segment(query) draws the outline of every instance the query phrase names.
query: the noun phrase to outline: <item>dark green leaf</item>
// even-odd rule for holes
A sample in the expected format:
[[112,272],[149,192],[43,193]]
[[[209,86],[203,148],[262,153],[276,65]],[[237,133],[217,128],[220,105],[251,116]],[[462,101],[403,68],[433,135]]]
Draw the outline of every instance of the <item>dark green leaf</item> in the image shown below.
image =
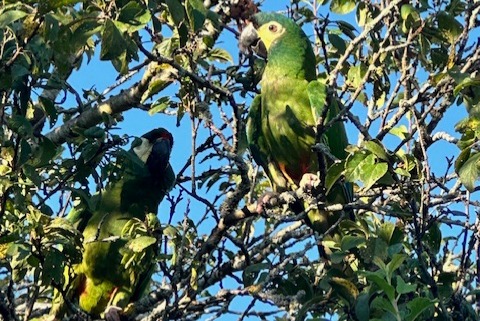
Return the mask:
[[105,136],[105,130],[102,128],[98,126],[94,126],[85,130],[83,133],[84,136],[88,138],[94,138],[103,139]]
[[19,115],[15,115],[8,119],[7,121],[10,127],[21,135],[24,136],[30,136],[33,134],[33,130],[32,126],[28,120],[24,117]]
[[27,140],[23,139],[21,140],[20,149],[20,153],[18,159],[18,166],[21,166],[26,163],[29,159],[31,155],[32,151],[32,149],[30,145]]
[[351,39],[353,39],[355,38],[355,34],[356,28],[350,24],[344,21],[337,21],[338,26],[341,31],[347,36]]
[[429,252],[436,255],[440,250],[442,241],[442,233],[440,229],[439,224],[433,223],[424,235],[423,239],[421,240],[424,241],[428,246],[430,251]]
[[434,306],[434,301],[431,300],[427,298],[422,297],[418,297],[416,298],[415,298],[411,301],[407,303],[407,306],[410,311],[405,320],[408,321],[413,321],[424,311]]
[[131,32],[137,31],[144,27],[151,19],[151,15],[147,9],[139,3],[134,1],[129,1],[125,6],[121,8],[119,13],[118,20],[119,21],[128,25],[128,31]]
[[369,321],[370,315],[370,302],[369,304],[370,297],[368,293],[361,293],[357,298],[357,300],[355,306],[355,314],[359,321]]
[[199,31],[202,28],[206,18],[206,12],[207,12],[204,6],[202,1],[198,0],[186,0],[185,5],[187,13],[188,18],[190,23],[190,28],[195,32]]
[[387,296],[392,303],[395,299],[395,289],[389,284],[388,283],[382,275],[377,272],[371,272],[367,271],[363,273],[365,273],[366,277],[369,281],[371,281],[377,285]]
[[173,20],[177,27],[178,27],[184,22],[185,18],[185,13],[184,8],[179,0],[166,0],[166,3]]
[[27,164],[25,164],[22,168],[23,171],[27,178],[28,177],[30,179],[35,186],[40,187],[42,183],[42,179],[34,167]]
[[107,20],[105,23],[104,28],[102,32],[102,37],[100,57],[101,60],[111,60],[115,58],[119,58],[123,54],[125,54],[126,50],[126,44],[124,39],[121,33],[116,26],[113,21]]
[[407,258],[405,254],[394,254],[392,260],[387,264],[386,269],[386,276],[388,281],[391,282],[392,277],[395,270],[396,270],[402,265],[406,258]]
[[339,54],[344,54],[346,50],[346,44],[344,40],[339,36],[335,34],[331,33],[328,33],[328,38],[333,47],[335,47],[337,50]]
[[453,16],[446,12],[440,11],[438,14],[438,26],[439,30],[443,33],[444,37],[448,39],[451,44],[454,44],[462,32],[463,28],[462,24],[456,20]]
[[400,316],[399,316],[397,311],[393,306],[391,302],[393,301],[391,300],[387,300],[385,297],[381,296],[377,296],[373,301],[371,305],[371,310],[375,310],[379,309],[384,311],[388,313],[387,314],[382,316],[382,317],[383,318],[378,320],[384,321],[401,320]]
[[270,267],[270,265],[266,263],[257,263],[259,264],[254,264],[247,267],[243,272],[243,276],[244,286],[249,286],[253,285],[258,276],[260,272],[264,270],[268,270]]
[[350,235],[347,235],[342,238],[341,247],[341,248],[343,251],[347,251],[353,248],[355,248],[359,246],[360,245],[365,243],[365,238],[363,237],[354,236]]
[[326,177],[325,182],[326,194],[328,194],[333,186],[335,186],[335,184],[342,175],[344,172],[344,162],[340,162],[342,163],[335,163],[331,166],[328,168]]
[[396,280],[397,285],[396,286],[396,291],[400,294],[405,294],[413,292],[416,290],[417,286],[416,284],[407,284],[403,279],[401,276],[397,275]]

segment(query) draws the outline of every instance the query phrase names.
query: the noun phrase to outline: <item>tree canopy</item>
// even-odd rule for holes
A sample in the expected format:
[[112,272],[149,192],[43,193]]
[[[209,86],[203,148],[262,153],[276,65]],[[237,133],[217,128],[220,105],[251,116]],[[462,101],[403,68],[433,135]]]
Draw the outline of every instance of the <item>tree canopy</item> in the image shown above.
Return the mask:
[[[325,204],[317,194],[310,206],[337,211],[354,210],[355,222],[340,220],[331,228],[343,232],[334,237],[316,234],[305,222],[306,213],[293,210],[291,201],[304,198],[301,192],[284,193],[264,207],[257,206],[259,198],[271,189],[261,168],[253,161],[245,141],[245,122],[252,99],[261,89],[259,83],[264,62],[261,58],[237,51],[237,39],[246,21],[258,11],[271,10],[272,1],[230,0],[70,0],[18,1],[4,0],[0,10],[0,315],[3,320],[25,320],[47,314],[53,289],[61,289],[65,281],[64,268],[80,261],[82,247],[80,234],[64,217],[74,206],[95,207],[92,196],[113,180],[132,138],[127,126],[129,110],[137,109],[145,116],[161,114],[158,127],[166,127],[162,120],[178,124],[168,128],[175,138],[172,165],[177,174],[175,189],[165,198],[158,216],[161,236],[157,239],[157,266],[148,295],[129,306],[128,318],[142,320],[248,319],[273,320],[323,320],[334,316],[340,320],[478,320],[480,316],[480,253],[478,180],[480,175],[480,2],[471,0],[402,1],[308,0],[282,1],[282,12],[300,24],[312,41],[318,65],[318,76],[326,85],[329,98],[339,102],[340,112],[334,120],[317,126],[323,131],[337,121],[345,121],[349,137],[348,158],[328,167],[322,185],[326,188],[340,177],[354,185],[355,200],[347,204]],[[91,66],[113,66],[116,75],[104,89],[73,84],[72,77]],[[152,244],[138,241],[125,256],[134,257]],[[328,258],[318,256],[319,241],[329,246]],[[188,156],[174,158],[179,148],[189,148]],[[86,317],[72,304],[70,314]],[[180,135],[180,128],[188,128],[189,136]]]

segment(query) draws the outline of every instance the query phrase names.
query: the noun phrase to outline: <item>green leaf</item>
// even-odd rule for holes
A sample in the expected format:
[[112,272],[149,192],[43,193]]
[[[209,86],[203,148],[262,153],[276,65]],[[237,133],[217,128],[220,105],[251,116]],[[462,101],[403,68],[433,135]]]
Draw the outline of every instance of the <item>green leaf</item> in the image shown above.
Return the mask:
[[99,139],[103,139],[105,136],[105,130],[102,128],[98,126],[94,126],[94,127],[89,128],[84,131],[83,134],[85,137],[90,138]]
[[401,11],[400,9],[402,19],[406,20],[408,16],[416,12],[415,8],[410,4],[405,4],[401,6]]
[[255,264],[251,265],[244,269],[242,276],[244,282],[244,286],[249,286],[253,285],[256,279],[260,272],[264,270],[268,270],[271,266],[267,263],[257,263],[259,264]]
[[206,13],[207,11],[204,6],[202,1],[198,0],[186,0],[185,5],[185,6],[190,24],[190,28],[195,32],[199,31],[202,28],[206,18]]
[[100,148],[99,144],[95,143],[91,144],[89,144],[85,146],[82,150],[81,155],[85,163],[93,159],[97,155]]
[[[111,60],[111,62],[114,67],[118,72],[122,74],[126,74],[128,71],[128,69],[127,52],[125,51],[118,56],[119,57],[113,58]],[[108,119],[108,115],[106,115],[106,118],[104,118],[104,121],[108,121],[106,119]]]
[[42,182],[42,178],[41,177],[37,172],[34,167],[27,164],[25,164],[22,168],[23,171],[27,178],[28,177],[30,179],[35,186],[40,187]]
[[350,86],[354,88],[358,88],[361,84],[362,86],[363,79],[366,74],[367,70],[367,67],[363,64],[359,64],[361,65],[351,67],[348,72],[347,78],[347,82]]
[[134,252],[138,253],[143,251],[147,248],[156,243],[156,238],[149,236],[147,236],[143,235],[145,236],[140,236],[134,239],[129,241],[127,244],[128,248]]
[[325,180],[325,181],[326,195],[327,193],[327,196],[331,189],[342,175],[344,172],[344,162],[339,162],[341,163],[335,163],[328,168],[327,173]]
[[460,91],[467,88],[472,87],[480,86],[480,79],[476,78],[466,77],[459,83],[455,86],[454,90],[454,94],[455,96],[459,94]]
[[331,11],[338,14],[346,14],[354,10],[356,5],[356,1],[352,0],[334,0],[331,2],[330,9]]
[[64,267],[63,262],[65,258],[63,254],[53,247],[50,247],[48,252],[44,259],[42,273],[43,271],[42,281],[45,285],[49,285],[52,281],[52,280],[58,283],[61,283],[63,272]]
[[355,305],[355,314],[359,321],[369,321],[370,315],[370,302],[369,304],[370,297],[368,293],[362,293],[357,297],[357,301]]
[[377,231],[378,235],[378,237],[385,241],[389,245],[391,241],[395,231],[395,226],[393,223],[389,222],[384,222]]
[[38,143],[39,149],[35,149],[34,157],[31,162],[31,165],[35,167],[42,167],[46,165],[59,153],[58,146],[53,143],[52,141],[45,137]]
[[220,48],[213,48],[208,54],[208,58],[211,60],[219,61],[220,62],[228,62],[233,63],[233,59],[229,52],[224,49]]
[[102,32],[102,36],[100,58],[102,60],[111,60],[117,58],[126,53],[126,44],[122,34],[116,26],[114,22],[108,19],[105,23],[104,28]]
[[424,235],[422,239],[423,242],[427,244],[430,250],[429,252],[435,255],[439,253],[442,241],[442,233],[439,224],[433,223]]
[[319,81],[311,81],[307,86],[307,92],[310,103],[315,119],[319,119],[323,112],[326,103],[327,95],[327,88],[325,84]]
[[418,297],[416,298],[415,298],[411,301],[407,303],[407,306],[410,311],[410,313],[406,316],[405,320],[408,321],[413,321],[424,311],[434,306],[434,301],[431,300],[427,298],[422,297]]
[[149,82],[147,89],[142,96],[141,101],[143,103],[150,98],[151,98],[156,94],[160,92],[168,86],[168,85],[172,83],[177,76],[177,70],[170,66],[166,64],[162,64],[157,67],[155,71],[156,75],[153,80]]
[[25,17],[29,13],[19,10],[9,10],[0,14],[0,29],[4,28],[13,22],[14,22]]
[[157,113],[160,113],[166,110],[170,105],[170,97],[166,96],[158,99],[153,103],[148,111],[149,115],[153,115]]
[[398,313],[391,303],[393,301],[385,299],[383,296],[377,296],[373,301],[371,305],[371,309],[374,310],[380,309],[392,315],[394,317],[393,318],[388,315],[384,315],[383,314],[382,319],[374,319],[371,321],[376,320],[386,321],[397,320],[401,320],[400,315],[399,317]]
[[18,133],[23,136],[31,136],[33,133],[33,128],[29,121],[24,117],[19,115],[15,115],[6,120],[11,128]]
[[56,110],[55,105],[53,101],[44,97],[40,96],[39,100],[44,110],[47,114],[49,118],[50,122],[50,126],[53,127],[58,117],[57,108]]
[[8,174],[12,172],[12,168],[6,165],[1,165],[0,163],[0,177],[2,176],[6,176]]
[[346,46],[347,48],[345,41],[339,36],[333,33],[330,33],[329,31],[328,36],[329,42],[331,43],[334,48],[336,48],[339,54],[344,54],[346,50]]
[[410,29],[415,29],[419,27],[421,23],[421,19],[420,15],[416,9],[412,5],[408,4],[404,4],[401,8],[401,16],[403,20],[402,29],[403,33],[408,33],[409,28]]
[[377,272],[372,272],[366,271],[365,274],[367,279],[372,282],[376,284],[387,296],[392,303],[395,299],[395,289]]
[[179,234],[179,233],[178,229],[173,226],[169,225],[163,229],[163,234],[170,238],[174,238],[178,236]]
[[375,163],[375,156],[371,154],[364,159],[359,165],[360,165],[356,170],[360,179],[364,185],[364,189],[368,190],[372,186],[381,178],[387,173],[388,169],[388,165],[385,163]]
[[360,2],[357,8],[356,15],[357,24],[362,27],[366,25],[371,19],[371,13],[368,7],[364,2]]
[[365,238],[363,237],[348,235],[347,235],[343,237],[341,241],[341,248],[343,251],[347,251],[353,248],[355,248],[359,246],[360,245],[365,243]]
[[354,32],[355,30],[356,32],[356,28],[350,24],[344,21],[340,21],[342,20],[338,21],[337,22],[339,28],[342,32],[344,34],[348,37],[353,40],[356,36]]
[[401,126],[394,127],[391,129],[390,129],[389,133],[394,135],[398,137],[403,140],[404,139],[407,137],[408,131],[407,127],[404,125],[399,125]]
[[151,16],[149,11],[145,7],[134,1],[129,1],[125,6],[121,8],[119,13],[118,20],[119,21],[128,25],[128,31],[131,32],[137,31],[141,29],[151,20]]
[[17,159],[18,166],[21,166],[25,164],[29,159],[31,155],[32,151],[32,149],[30,145],[27,140],[23,139],[22,138],[20,145],[20,154],[18,160]]
[[381,143],[374,140],[370,141],[366,141],[365,144],[365,148],[374,154],[374,155],[383,160],[388,161],[389,158],[387,153],[384,147]]
[[173,20],[177,27],[178,27],[184,22],[185,18],[185,13],[184,8],[179,0],[166,0],[166,3]]
[[445,38],[449,40],[450,44],[454,44],[463,31],[463,25],[456,20],[453,16],[441,10],[438,14],[438,29],[441,31]]
[[405,294],[413,292],[416,290],[417,286],[416,284],[407,284],[403,279],[401,276],[397,275],[396,278],[396,282],[397,286],[396,287],[396,291],[400,294]]
[[475,153],[468,158],[458,171],[458,173],[460,180],[467,189],[471,192],[473,192],[475,188],[475,182],[478,180],[480,172],[479,171],[480,157],[480,153]]
[[390,282],[392,278],[394,271],[396,270],[402,265],[406,258],[406,255],[404,254],[395,254],[392,259],[387,265],[386,268],[387,280]]

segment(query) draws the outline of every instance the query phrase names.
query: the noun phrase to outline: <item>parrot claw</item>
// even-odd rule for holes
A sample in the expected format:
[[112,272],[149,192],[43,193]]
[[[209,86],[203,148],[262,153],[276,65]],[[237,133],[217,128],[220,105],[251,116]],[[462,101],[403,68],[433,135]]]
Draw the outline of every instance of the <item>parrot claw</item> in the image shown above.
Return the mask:
[[288,192],[284,192],[279,195],[279,198],[283,203],[287,204],[291,204],[295,203],[297,199],[296,198],[294,192],[290,192],[286,191]]
[[263,213],[266,209],[273,208],[273,207],[278,206],[279,201],[278,194],[273,192],[267,192],[260,196],[260,197],[257,202],[257,209],[256,209],[258,213]]
[[120,315],[123,310],[122,308],[115,306],[109,306],[105,311],[105,320],[108,321],[121,321],[121,315]]
[[306,191],[310,191],[314,190],[320,186],[320,178],[316,175],[312,173],[305,173],[302,177],[301,181],[300,182],[300,188],[301,188]]

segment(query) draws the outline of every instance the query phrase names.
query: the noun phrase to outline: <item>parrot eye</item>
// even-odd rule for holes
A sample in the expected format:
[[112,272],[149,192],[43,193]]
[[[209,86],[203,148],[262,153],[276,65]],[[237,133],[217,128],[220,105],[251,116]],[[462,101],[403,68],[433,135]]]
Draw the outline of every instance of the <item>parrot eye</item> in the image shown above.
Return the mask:
[[277,28],[278,29],[276,25],[274,24],[270,24],[272,25],[269,25],[268,29],[273,32],[277,32]]

